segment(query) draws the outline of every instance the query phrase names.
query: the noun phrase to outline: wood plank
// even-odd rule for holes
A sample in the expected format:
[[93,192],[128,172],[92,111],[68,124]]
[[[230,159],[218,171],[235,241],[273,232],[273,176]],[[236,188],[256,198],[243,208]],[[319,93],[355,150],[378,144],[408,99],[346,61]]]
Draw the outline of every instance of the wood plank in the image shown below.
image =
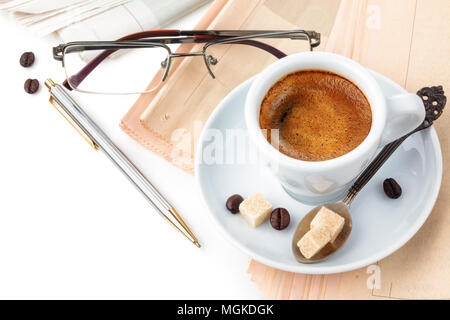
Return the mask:
[[[419,299],[423,298],[434,299],[450,298],[450,287],[444,284],[450,283],[449,263],[450,259],[450,199],[450,177],[448,170],[444,171],[440,194],[437,202],[429,218],[417,234],[402,248],[388,258],[380,262],[383,277],[391,284],[390,296],[396,298]],[[425,86],[442,85],[447,92],[447,98],[450,93],[450,70],[448,61],[450,52],[450,1],[442,0],[418,0],[417,6],[406,80],[406,88],[410,91],[414,92]],[[448,168],[450,161],[449,157],[450,151],[450,114],[447,109],[435,125],[441,144],[444,163],[444,168]]]

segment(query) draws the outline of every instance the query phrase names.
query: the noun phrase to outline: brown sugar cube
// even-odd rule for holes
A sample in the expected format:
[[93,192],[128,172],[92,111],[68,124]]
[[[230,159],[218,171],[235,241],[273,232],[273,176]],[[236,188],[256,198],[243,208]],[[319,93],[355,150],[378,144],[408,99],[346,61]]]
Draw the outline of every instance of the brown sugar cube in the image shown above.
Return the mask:
[[333,243],[342,230],[345,223],[345,219],[341,216],[332,211],[325,207],[322,207],[311,222],[310,225],[311,230],[320,226],[324,226],[328,227],[331,233],[331,241]]
[[239,206],[239,210],[242,215],[247,221],[251,226],[256,227],[266,220],[270,215],[272,211],[273,207],[262,195],[258,193],[244,200]]
[[318,227],[310,230],[298,241],[297,245],[305,258],[309,259],[321,250],[331,239],[331,235],[330,231],[327,227],[323,226]]

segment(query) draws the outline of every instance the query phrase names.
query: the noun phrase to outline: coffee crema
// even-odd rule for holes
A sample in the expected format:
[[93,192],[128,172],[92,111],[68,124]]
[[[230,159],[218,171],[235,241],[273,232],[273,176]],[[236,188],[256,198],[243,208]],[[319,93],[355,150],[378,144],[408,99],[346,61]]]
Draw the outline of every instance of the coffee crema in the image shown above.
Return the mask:
[[363,93],[355,84],[341,76],[331,72],[319,70],[302,70],[288,74],[276,82],[269,90],[262,101],[259,118],[260,128],[268,130],[267,139],[271,143],[270,129],[279,129],[279,151],[293,158],[306,161],[322,161],[336,158],[345,154],[357,147],[368,136],[371,126],[372,114],[369,102]]

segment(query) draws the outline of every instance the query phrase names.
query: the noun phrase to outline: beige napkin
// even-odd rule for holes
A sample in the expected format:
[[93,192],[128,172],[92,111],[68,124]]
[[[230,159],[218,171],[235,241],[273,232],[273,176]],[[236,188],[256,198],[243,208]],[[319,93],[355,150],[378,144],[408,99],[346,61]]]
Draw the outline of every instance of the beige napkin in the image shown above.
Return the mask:
[[[450,3],[446,0],[401,0],[395,1],[369,0],[288,0],[284,1],[272,0],[225,1],[216,1],[197,27],[220,29],[283,29],[296,28],[317,30],[323,34],[323,40],[319,50],[327,50],[348,56],[368,67],[386,75],[412,92],[424,86],[441,84],[450,91],[449,71],[446,67],[449,49],[449,29]],[[335,298],[446,298],[450,297],[448,263],[450,256],[449,244],[450,235],[448,194],[450,189],[449,178],[444,176],[441,193],[433,213],[419,233],[399,251],[375,265],[355,271],[336,275],[307,275],[285,272],[265,266],[255,261],[251,261],[249,271],[254,281],[258,283],[265,298],[302,299]],[[121,127],[144,146],[154,151],[185,170],[192,171],[193,150],[203,124],[219,102],[235,85],[263,68],[268,61],[255,65],[248,61],[243,65],[238,56],[230,52],[224,54],[230,68],[216,81],[210,79],[200,59],[190,58],[176,61],[176,68],[166,85],[159,91],[141,96],[123,119]],[[448,111],[436,124],[445,157],[449,150]],[[191,50],[192,46],[182,45],[180,51]],[[444,167],[450,161],[444,157]],[[235,58],[236,65],[229,64]]]

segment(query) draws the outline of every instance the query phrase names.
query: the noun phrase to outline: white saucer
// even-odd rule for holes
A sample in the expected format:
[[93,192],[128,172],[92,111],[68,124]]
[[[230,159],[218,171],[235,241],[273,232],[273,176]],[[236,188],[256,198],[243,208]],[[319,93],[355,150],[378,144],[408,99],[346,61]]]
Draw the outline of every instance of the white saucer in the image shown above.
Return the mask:
[[[290,197],[266,168],[254,163],[224,164],[207,164],[201,160],[204,152],[213,139],[210,130],[225,136],[227,129],[237,129],[246,130],[244,119],[244,103],[252,78],[238,86],[220,103],[207,122],[200,138],[195,161],[195,174],[203,197],[209,209],[208,215],[226,238],[250,256],[260,262],[279,269],[294,272],[316,274],[343,272],[367,266],[393,253],[407,242],[421,227],[431,212],[439,191],[442,175],[442,158],[440,145],[434,128],[417,133],[407,139],[397,150],[355,199],[351,208],[353,223],[353,229],[349,239],[343,248],[327,260],[314,264],[302,264],[296,261],[291,250],[291,242],[294,230],[300,220],[312,207],[301,203]],[[257,192],[261,193],[276,207],[283,207],[289,210],[291,217],[290,225],[285,230],[279,231],[273,229],[268,221],[253,229],[240,214],[232,214],[225,208],[225,202],[230,195],[238,193],[245,198]],[[395,200],[389,198],[384,194],[382,186],[383,180],[390,177],[395,178],[403,188],[402,196]],[[372,72],[382,88],[389,95],[406,92],[403,88],[380,74]],[[230,152],[228,144],[224,143],[224,157]]]

